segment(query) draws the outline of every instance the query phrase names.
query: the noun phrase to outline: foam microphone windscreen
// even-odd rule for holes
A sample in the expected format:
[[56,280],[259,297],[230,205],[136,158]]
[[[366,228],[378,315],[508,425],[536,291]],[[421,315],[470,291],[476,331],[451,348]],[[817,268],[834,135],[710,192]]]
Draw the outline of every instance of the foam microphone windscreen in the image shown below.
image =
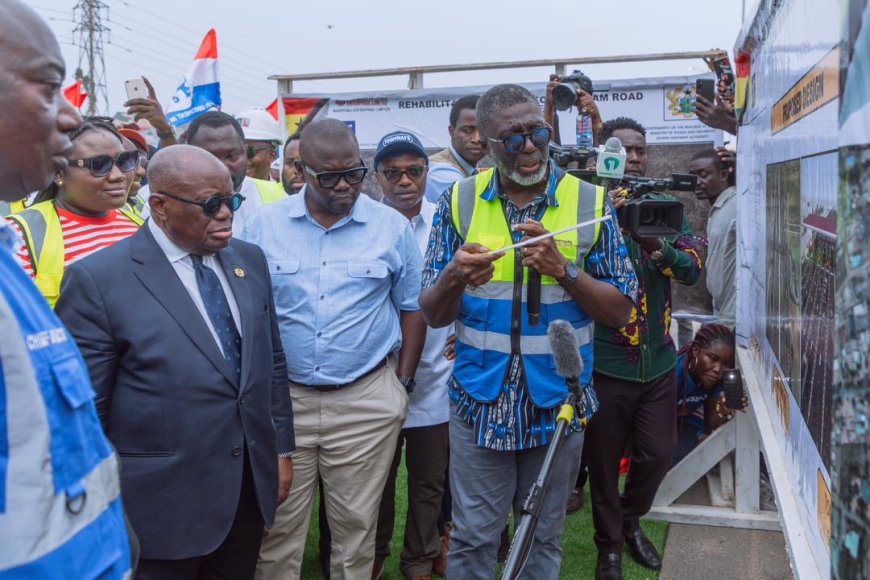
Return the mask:
[[583,363],[579,353],[577,340],[574,329],[566,320],[554,320],[548,327],[548,338],[554,354],[556,371],[559,376],[568,379],[577,378],[583,373]]

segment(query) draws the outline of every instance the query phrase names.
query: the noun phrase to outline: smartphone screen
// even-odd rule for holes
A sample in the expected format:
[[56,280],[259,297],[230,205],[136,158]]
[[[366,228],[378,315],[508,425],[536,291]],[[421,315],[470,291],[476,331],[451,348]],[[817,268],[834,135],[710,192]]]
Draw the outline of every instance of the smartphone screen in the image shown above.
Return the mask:
[[138,98],[148,98],[148,92],[147,87],[143,79],[139,78],[125,81],[125,86],[128,100]]
[[714,86],[715,84],[713,79],[696,79],[696,94],[701,96],[709,102],[709,103],[714,104]]

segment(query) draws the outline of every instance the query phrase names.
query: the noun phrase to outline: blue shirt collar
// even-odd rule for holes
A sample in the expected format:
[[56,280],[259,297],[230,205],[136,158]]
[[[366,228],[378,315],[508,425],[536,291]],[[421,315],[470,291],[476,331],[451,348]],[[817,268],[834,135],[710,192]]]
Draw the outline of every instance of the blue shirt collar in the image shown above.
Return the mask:
[[452,143],[448,143],[448,148],[455,160],[459,163],[463,170],[466,176],[475,173],[476,167],[470,164],[453,148]]
[[[545,192],[548,205],[554,207],[559,206],[556,196],[556,191],[558,184],[566,173],[554,164],[548,159],[549,174],[548,172],[548,184]],[[486,201],[491,201],[498,195],[499,187],[498,169],[494,168],[492,172],[492,177],[486,188],[479,196]]]
[[[352,209],[350,214],[337,222],[331,229],[338,227],[351,220],[360,223],[367,223],[371,217],[371,209],[368,204],[376,202],[369,199],[367,194],[361,192]],[[290,197],[289,211],[288,214],[290,218],[307,218],[311,223],[319,225],[311,215],[305,201],[307,193],[307,183],[298,193]]]

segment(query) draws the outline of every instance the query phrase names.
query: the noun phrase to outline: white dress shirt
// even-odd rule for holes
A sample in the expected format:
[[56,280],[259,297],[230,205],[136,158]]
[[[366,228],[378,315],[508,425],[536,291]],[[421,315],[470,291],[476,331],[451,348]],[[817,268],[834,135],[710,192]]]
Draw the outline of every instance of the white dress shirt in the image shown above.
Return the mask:
[[[453,362],[443,357],[447,338],[455,332],[453,323],[447,327],[437,328],[428,327],[423,352],[415,376],[417,386],[410,396],[408,413],[404,427],[409,428],[437,425],[449,421],[449,402],[447,382],[452,372]],[[435,212],[435,204],[423,198],[420,214],[411,219],[411,225],[422,254],[425,254]]]
[[[196,280],[193,261],[190,254],[171,241],[166,235],[150,218],[147,223],[149,229],[158,245],[166,256],[194,303],[205,322],[215,341],[224,355],[220,339],[205,308]],[[232,317],[241,337],[240,315],[236,300],[216,255],[202,256],[203,264],[211,269],[216,273],[228,301]]]

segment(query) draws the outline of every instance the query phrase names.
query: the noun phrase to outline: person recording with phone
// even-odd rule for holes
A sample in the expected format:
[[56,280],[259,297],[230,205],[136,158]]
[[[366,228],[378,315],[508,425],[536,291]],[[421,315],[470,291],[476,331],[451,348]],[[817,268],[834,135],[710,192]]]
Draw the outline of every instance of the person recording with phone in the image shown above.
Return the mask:
[[[591,383],[593,322],[616,326],[625,325],[636,295],[637,283],[622,236],[612,219],[519,248],[499,251],[509,245],[594,218],[614,215],[603,188],[592,186],[558,169],[547,157],[552,128],[545,122],[536,97],[518,85],[499,85],[486,92],[477,103],[476,113],[481,134],[488,141],[495,168],[457,182],[439,198],[424,264],[420,304],[428,324],[438,328],[456,322],[455,367],[449,380],[451,472],[454,522],[447,571],[449,578],[492,578],[502,531],[510,509],[522,502],[539,473],[555,426],[558,409],[568,394],[566,383],[552,368],[547,331],[549,322],[559,319],[570,321],[585,368],[580,378],[582,392],[572,424],[545,495],[540,518],[523,578],[558,577],[561,561],[560,539],[565,517],[564,507],[570,483],[576,478],[583,441],[583,425],[599,406]],[[537,321],[532,320],[536,305],[530,304],[527,279],[532,268],[542,277]]]
[[174,129],[168,120],[156,96],[156,92],[148,79],[143,76],[139,79],[126,80],[125,86],[127,91],[128,100],[122,105],[128,108],[127,115],[132,116],[135,121],[146,120],[155,130],[160,141],[159,148],[164,148],[179,143]]
[[[702,264],[687,222],[683,217],[681,230],[675,235],[662,237],[643,237],[624,225],[629,256],[639,281],[638,300],[627,325],[598,324],[595,330],[595,383],[600,403],[599,413],[589,422],[585,460],[588,466],[596,544],[599,550],[596,577],[600,579],[622,579],[621,551],[626,542],[633,559],[645,567],[659,570],[662,559],[639,525],[639,518],[649,510],[658,487],[668,470],[675,440],[676,360],[674,344],[669,333],[671,310],[671,279],[690,286],[699,280]],[[645,129],[633,119],[619,117],[604,124],[600,137],[605,142],[612,137],[619,139],[626,152],[625,175],[635,178],[644,178],[649,160]],[[619,491],[619,464],[629,441],[631,445],[631,461],[623,495]],[[621,187],[610,191],[617,212],[627,203]],[[651,199],[672,201],[676,199],[663,194],[650,194]]]

